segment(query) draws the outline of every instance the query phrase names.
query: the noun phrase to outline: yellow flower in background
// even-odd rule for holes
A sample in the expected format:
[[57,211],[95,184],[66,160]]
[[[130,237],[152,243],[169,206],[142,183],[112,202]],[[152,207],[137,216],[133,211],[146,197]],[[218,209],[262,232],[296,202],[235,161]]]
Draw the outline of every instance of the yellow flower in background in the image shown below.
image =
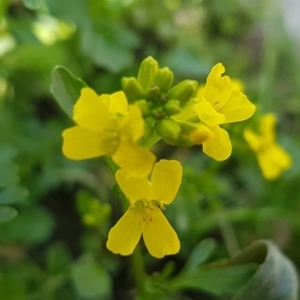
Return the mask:
[[93,158],[105,155],[110,156],[115,163],[133,176],[140,177],[146,176],[151,172],[155,157],[150,151],[135,144],[144,135],[144,122],[140,108],[134,105],[128,106],[127,100],[123,92],[118,92],[111,95],[103,95],[99,96],[90,88],[83,88],[79,99],[74,106],[73,115],[73,119],[77,125],[67,129],[63,132],[63,152],[65,156],[71,159],[78,160]]
[[203,90],[197,93],[198,100],[193,107],[201,122],[207,125],[213,134],[215,136],[203,142],[203,152],[216,160],[221,161],[226,159],[231,155],[232,147],[227,131],[218,125],[246,120],[253,115],[255,111],[255,107],[241,91],[237,90],[236,84],[234,86],[228,76],[221,76],[225,71],[224,67],[221,63],[217,63],[212,69],[208,76],[206,84]]
[[128,198],[131,205],[124,215],[110,231],[107,243],[107,248],[114,253],[118,253],[122,255],[130,255],[133,251],[140,239],[142,234],[146,246],[150,254],[155,257],[160,258],[166,255],[176,254],[180,248],[180,243],[176,233],[160,210],[164,208],[163,204],[170,204],[174,199],[181,184],[182,172],[181,164],[177,161],[173,160],[160,160],[154,167],[151,177],[151,183],[146,177],[142,178],[127,177],[120,169],[116,174],[116,179],[121,189]]
[[269,180],[275,179],[279,177],[281,173],[290,167],[292,162],[289,154],[276,143],[275,129],[276,121],[276,117],[270,113],[263,116],[260,121],[260,134],[257,134],[247,128],[244,132],[244,137],[253,151],[256,153],[259,165],[262,171],[264,177]]

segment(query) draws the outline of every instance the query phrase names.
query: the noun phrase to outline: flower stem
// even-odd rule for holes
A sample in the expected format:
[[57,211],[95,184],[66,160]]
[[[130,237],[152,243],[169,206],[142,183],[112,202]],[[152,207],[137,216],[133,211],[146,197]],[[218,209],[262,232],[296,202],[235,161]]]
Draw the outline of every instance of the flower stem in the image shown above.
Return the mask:
[[233,229],[231,224],[226,217],[223,212],[220,212],[218,217],[218,221],[220,229],[225,245],[230,256],[231,257],[235,256],[239,251],[240,253],[240,248],[238,243]]
[[137,290],[139,295],[139,299],[143,299],[143,297],[145,294],[145,272],[141,250],[140,245],[138,244],[135,249],[131,257],[132,264],[133,268],[133,274]]

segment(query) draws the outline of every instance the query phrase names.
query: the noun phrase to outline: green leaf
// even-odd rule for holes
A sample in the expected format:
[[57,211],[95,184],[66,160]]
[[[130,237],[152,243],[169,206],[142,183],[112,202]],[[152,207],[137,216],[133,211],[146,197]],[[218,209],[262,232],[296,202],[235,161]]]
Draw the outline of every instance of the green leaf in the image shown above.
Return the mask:
[[17,210],[11,207],[7,206],[0,206],[0,222],[6,222],[11,220],[15,218],[16,217],[18,213]]
[[18,186],[13,186],[9,187],[0,192],[0,204],[13,204],[18,202],[22,200],[27,197],[28,193],[28,192],[25,188]]
[[228,293],[232,294],[238,291],[247,281],[253,275],[257,268],[257,264],[251,263],[240,265],[232,266],[222,263],[218,263],[216,264],[211,264],[197,268],[186,273],[181,273],[171,284],[172,288],[176,290],[188,289],[197,290],[202,290],[219,296]]
[[250,300],[258,300],[262,299],[267,300],[298,300],[298,277],[295,268],[288,258],[284,256],[276,246],[270,242],[262,240],[255,243],[241,252],[241,254],[231,261],[234,263],[238,263],[250,261],[254,261],[261,262],[260,266],[255,274],[247,283],[231,300],[241,300],[245,299]]
[[47,239],[51,234],[55,224],[51,214],[46,210],[37,207],[29,210],[20,211],[18,217],[13,221],[8,223],[0,224],[0,240],[7,242],[15,241],[20,242],[26,244],[37,244]]
[[102,34],[89,30],[83,32],[82,39],[82,50],[88,57],[92,59],[94,63],[109,70],[110,71],[116,73],[121,71],[130,66],[133,62],[133,58],[132,53],[127,47],[127,45],[123,45],[117,40],[111,35],[109,38]]
[[77,290],[81,297],[87,300],[90,299],[107,299],[110,294],[111,290],[111,283],[110,278],[103,268],[95,262],[94,258],[90,255],[85,255],[78,261],[73,265],[72,270],[72,275],[73,281]]
[[217,244],[215,240],[211,238],[206,238],[208,239],[203,240],[196,245],[189,257],[182,271],[183,272],[187,272],[191,271],[195,269],[200,265],[204,263],[209,260],[209,259],[216,249],[217,248]]
[[51,75],[51,90],[56,100],[61,107],[67,114],[71,119],[73,114],[73,107],[75,103],[79,98],[81,89],[87,85],[81,80],[73,76],[73,74],[64,67],[60,66],[56,66]]
[[231,259],[223,262],[213,263],[191,270],[183,271],[171,281],[171,288],[175,290],[188,289],[193,289],[202,290],[218,296],[225,295],[232,295],[231,300],[297,300],[298,288],[298,277],[293,265],[279,250],[275,245],[268,241],[261,240],[255,243],[242,251],[238,255]]
[[87,28],[91,27],[91,21],[89,15],[88,9],[88,5],[89,1],[81,0],[63,0],[65,1],[57,0],[44,0],[47,6],[52,15],[53,15],[59,19],[62,19],[69,22],[71,19],[75,23],[77,27],[82,28]]

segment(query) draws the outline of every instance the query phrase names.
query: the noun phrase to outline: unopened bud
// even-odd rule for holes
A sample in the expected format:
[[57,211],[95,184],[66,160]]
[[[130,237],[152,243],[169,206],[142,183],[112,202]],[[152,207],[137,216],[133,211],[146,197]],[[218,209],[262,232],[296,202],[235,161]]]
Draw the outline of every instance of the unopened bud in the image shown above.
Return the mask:
[[178,99],[180,102],[181,103],[181,107],[184,107],[185,105],[195,94],[196,93],[198,84],[197,81],[191,80],[183,80],[172,88],[168,93],[169,97],[172,99]]
[[152,84],[149,88],[147,92],[147,96],[150,97],[154,97],[159,95],[160,94],[160,90],[159,86]]
[[138,81],[145,90],[149,90],[148,89],[151,85],[155,83],[155,79],[157,71],[159,70],[159,66],[157,61],[155,60],[150,56],[143,60],[141,64],[138,72],[137,79]]
[[137,104],[141,109],[143,117],[146,117],[150,115],[150,111],[149,104],[147,101],[148,100],[142,99],[143,100],[139,100],[134,103]]
[[151,114],[154,119],[159,120],[160,120],[166,117],[166,113],[164,112],[163,108],[159,107],[160,108],[155,108],[151,110]]
[[170,116],[178,113],[181,111],[180,102],[180,101],[175,99],[171,99],[164,105],[164,109],[166,113],[166,114]]
[[121,81],[122,88],[129,102],[131,103],[137,100],[145,98],[146,94],[145,90],[143,88],[140,83],[139,83],[135,77],[123,77]]
[[156,121],[155,128],[156,130],[159,135],[165,140],[171,144],[177,142],[181,129],[179,125],[178,125],[176,121],[170,118],[166,118],[162,120],[157,122]]
[[156,74],[155,81],[155,82],[160,88],[162,92],[168,92],[170,88],[171,88],[173,84],[174,76],[173,72],[167,67],[166,67],[159,69]]
[[181,142],[184,143],[180,146],[184,146],[185,143],[185,147],[195,145],[200,145],[204,142],[210,139],[214,138],[214,134],[212,132],[205,124],[201,123],[180,122],[179,122],[181,129],[182,134],[181,138],[182,138]]

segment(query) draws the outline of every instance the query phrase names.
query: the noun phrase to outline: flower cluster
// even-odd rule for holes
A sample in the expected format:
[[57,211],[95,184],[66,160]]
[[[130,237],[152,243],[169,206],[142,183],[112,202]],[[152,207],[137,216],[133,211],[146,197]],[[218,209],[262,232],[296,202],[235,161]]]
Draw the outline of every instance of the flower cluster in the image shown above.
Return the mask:
[[141,64],[137,77],[123,77],[121,91],[108,95],[99,95],[90,88],[83,88],[73,111],[73,119],[76,125],[63,131],[63,152],[66,157],[77,160],[87,159],[102,156],[109,156],[119,169],[115,174],[116,182],[129,201],[130,206],[124,215],[110,231],[108,237],[107,248],[113,252],[123,255],[130,255],[142,236],[149,253],[158,258],[179,252],[180,243],[176,233],[163,214],[164,206],[173,202],[181,183],[182,169],[180,162],[173,160],[161,160],[155,164],[156,156],[148,149],[161,138],[168,144],[183,147],[202,145],[203,152],[218,161],[226,160],[230,155],[232,148],[228,132],[220,126],[229,123],[243,121],[252,116],[256,108],[241,91],[237,89],[228,76],[222,76],[226,69],[219,62],[212,69],[203,88],[198,93],[198,83],[194,80],[184,80],[174,85],[174,75],[169,68],[160,68],[157,61],[148,56]]

